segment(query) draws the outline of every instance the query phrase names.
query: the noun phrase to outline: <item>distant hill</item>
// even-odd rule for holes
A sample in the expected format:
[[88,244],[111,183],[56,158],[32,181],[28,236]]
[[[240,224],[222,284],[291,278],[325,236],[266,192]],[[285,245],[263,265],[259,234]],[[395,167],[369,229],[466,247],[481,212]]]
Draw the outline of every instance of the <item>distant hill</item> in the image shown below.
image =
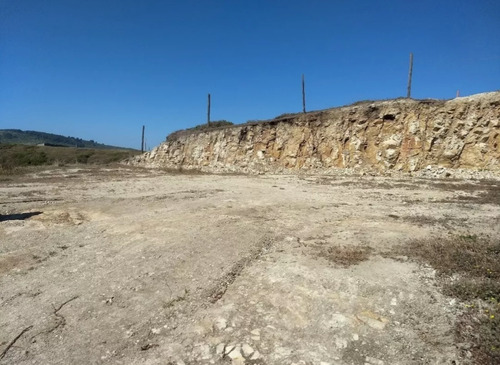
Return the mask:
[[98,143],[92,140],[84,140],[80,138],[71,137],[67,137],[60,135],[35,131],[26,131],[15,129],[0,129],[0,144],[12,144],[35,145],[43,144],[53,146],[87,148],[100,149],[129,149],[118,147]]

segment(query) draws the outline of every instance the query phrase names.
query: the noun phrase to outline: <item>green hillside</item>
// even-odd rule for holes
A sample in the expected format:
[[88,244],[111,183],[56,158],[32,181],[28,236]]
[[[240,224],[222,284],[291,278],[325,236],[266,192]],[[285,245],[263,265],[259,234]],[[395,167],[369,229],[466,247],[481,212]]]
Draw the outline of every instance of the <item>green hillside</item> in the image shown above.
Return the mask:
[[84,140],[80,138],[70,137],[54,134],[35,131],[25,131],[14,129],[0,129],[0,144],[17,144],[32,145],[45,144],[57,146],[100,149],[117,149],[121,148],[98,143],[92,140]]
[[139,154],[141,151],[128,149],[106,149],[66,147],[36,146],[32,145],[12,144],[0,144],[0,175],[8,173],[17,168],[31,166],[52,165],[59,166],[75,164],[80,164],[103,165],[115,163]]

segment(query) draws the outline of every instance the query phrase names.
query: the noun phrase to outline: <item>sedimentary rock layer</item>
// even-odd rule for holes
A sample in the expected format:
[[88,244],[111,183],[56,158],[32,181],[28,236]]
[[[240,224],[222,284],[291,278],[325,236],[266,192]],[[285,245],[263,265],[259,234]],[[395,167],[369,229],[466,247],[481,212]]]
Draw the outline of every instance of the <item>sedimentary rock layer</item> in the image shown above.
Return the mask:
[[413,171],[425,168],[429,165],[456,168],[500,170],[500,91],[453,99],[448,101],[399,99],[387,101],[363,102],[349,106],[302,114],[297,114],[271,120],[205,131],[183,131],[173,134],[162,144],[150,152],[136,158],[132,163],[169,168],[201,169],[209,171],[278,172],[285,170],[307,170],[337,168],[367,168],[381,171],[390,169]]

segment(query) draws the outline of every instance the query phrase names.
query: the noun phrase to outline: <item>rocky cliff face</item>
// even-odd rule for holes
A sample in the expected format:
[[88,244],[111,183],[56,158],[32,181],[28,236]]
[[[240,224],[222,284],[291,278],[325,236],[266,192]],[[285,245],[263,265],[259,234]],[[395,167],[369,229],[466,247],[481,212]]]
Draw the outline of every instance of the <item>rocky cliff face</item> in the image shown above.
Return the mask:
[[421,101],[404,99],[360,103],[349,106],[304,114],[299,114],[268,121],[235,126],[202,132],[181,132],[173,135],[152,151],[134,159],[133,163],[170,168],[200,169],[209,171],[278,172],[285,170],[325,170],[333,168],[366,168],[382,171],[390,169],[412,171],[423,169],[429,165],[455,168],[500,170],[500,91],[446,101],[428,100]]

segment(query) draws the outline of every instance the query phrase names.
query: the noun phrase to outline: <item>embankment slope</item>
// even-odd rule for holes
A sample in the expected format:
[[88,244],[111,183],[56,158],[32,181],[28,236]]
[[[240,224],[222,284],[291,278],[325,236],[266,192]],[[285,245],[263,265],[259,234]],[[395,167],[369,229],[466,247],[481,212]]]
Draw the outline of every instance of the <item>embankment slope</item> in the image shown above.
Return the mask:
[[318,171],[339,168],[356,168],[380,171],[394,170],[411,172],[423,169],[430,165],[451,168],[498,171],[500,166],[500,92],[490,92],[446,101],[402,99],[358,103],[348,106],[302,114],[297,114],[271,120],[204,131],[179,131],[168,137],[166,141],[150,152],[134,158],[130,163],[154,167],[196,169],[213,172],[229,171],[250,173],[269,172]]

